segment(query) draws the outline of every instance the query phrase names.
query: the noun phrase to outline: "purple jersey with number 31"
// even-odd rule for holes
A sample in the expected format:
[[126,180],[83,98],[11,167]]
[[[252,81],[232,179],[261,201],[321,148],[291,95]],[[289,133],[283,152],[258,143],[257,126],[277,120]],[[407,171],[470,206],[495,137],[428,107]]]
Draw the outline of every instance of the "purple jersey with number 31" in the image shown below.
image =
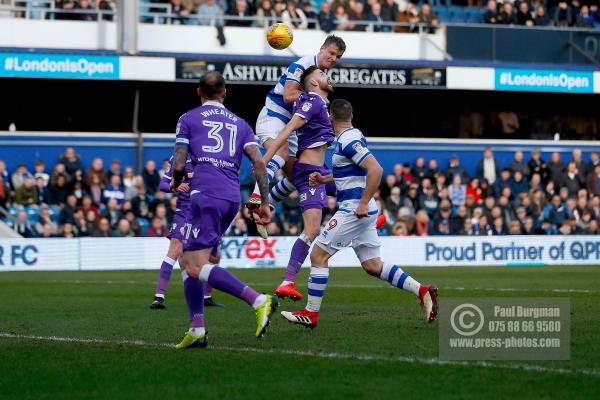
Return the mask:
[[239,172],[245,147],[257,144],[253,130],[244,120],[228,110],[220,103],[212,101],[207,101],[203,105],[192,110],[180,117],[176,132],[176,145],[188,145],[190,157],[195,166],[191,189],[212,197],[236,202],[240,202]]

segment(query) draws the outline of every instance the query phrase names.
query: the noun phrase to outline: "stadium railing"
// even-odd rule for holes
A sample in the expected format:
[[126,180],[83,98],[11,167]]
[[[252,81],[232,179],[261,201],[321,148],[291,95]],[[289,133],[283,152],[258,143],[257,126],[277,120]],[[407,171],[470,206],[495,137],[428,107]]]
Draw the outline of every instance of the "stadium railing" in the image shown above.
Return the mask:
[[[57,15],[70,15],[74,16],[89,15],[93,15],[95,20],[100,20],[106,17],[113,18],[116,14],[116,10],[106,10],[93,7],[88,9],[63,9],[56,6],[56,0],[12,0],[8,6],[0,6],[0,10],[12,17],[19,17],[27,19],[56,19]],[[170,13],[170,4],[168,10]]]

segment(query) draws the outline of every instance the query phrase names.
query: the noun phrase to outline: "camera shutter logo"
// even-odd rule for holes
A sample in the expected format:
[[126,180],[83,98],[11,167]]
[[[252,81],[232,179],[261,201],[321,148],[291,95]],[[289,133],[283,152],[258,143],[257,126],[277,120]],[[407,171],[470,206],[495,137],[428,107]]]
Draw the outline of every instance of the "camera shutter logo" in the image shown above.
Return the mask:
[[[484,316],[482,310],[474,304],[466,303],[458,306],[453,310],[450,316],[450,322],[453,330],[457,333],[463,336],[472,336],[478,333],[483,328],[484,322]],[[479,320],[477,324],[477,319]]]

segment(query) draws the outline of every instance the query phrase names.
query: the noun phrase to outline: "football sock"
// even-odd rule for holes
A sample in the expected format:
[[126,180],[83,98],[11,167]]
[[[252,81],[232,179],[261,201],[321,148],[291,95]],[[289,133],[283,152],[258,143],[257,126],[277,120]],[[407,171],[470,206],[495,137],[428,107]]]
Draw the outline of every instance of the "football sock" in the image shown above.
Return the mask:
[[155,296],[164,298],[165,293],[172,273],[173,267],[176,261],[166,256],[163,261],[160,268],[159,276],[157,281],[156,286]]
[[384,262],[379,276],[380,279],[389,282],[393,286],[403,289],[412,293],[418,296],[419,294],[420,283],[419,283],[411,277],[398,266],[389,264]]
[[256,308],[262,305],[266,300],[266,296],[260,294],[237,278],[232,274],[223,268],[213,264],[205,264],[202,269],[199,277],[201,282],[206,282],[214,288],[232,295],[244,301],[251,306]]
[[289,194],[296,190],[295,186],[285,177],[271,188],[269,194],[269,202],[272,204],[282,201],[285,198],[289,196]]
[[[196,335],[200,334],[204,329],[204,283],[190,277],[188,275],[186,271],[182,271],[182,276],[185,296],[189,311],[190,333]],[[199,331],[200,327],[202,331]]]
[[311,242],[305,234],[301,234],[300,236],[293,245],[289,261],[286,270],[283,283],[281,284],[286,284],[294,282],[297,274],[305,260],[308,255],[309,250]]
[[313,266],[311,268],[308,283],[308,299],[306,307],[306,310],[313,312],[318,312],[320,308],[325,290],[328,282],[329,272],[329,268],[321,268]]
[[[278,170],[280,170],[285,165],[285,161],[282,157],[278,155],[274,155],[273,157],[266,166],[268,182],[271,182]],[[253,193],[260,194],[259,187],[258,189],[258,182],[255,186]]]
[[208,298],[212,297],[212,286],[208,285],[210,284],[205,284],[204,297],[205,299]]

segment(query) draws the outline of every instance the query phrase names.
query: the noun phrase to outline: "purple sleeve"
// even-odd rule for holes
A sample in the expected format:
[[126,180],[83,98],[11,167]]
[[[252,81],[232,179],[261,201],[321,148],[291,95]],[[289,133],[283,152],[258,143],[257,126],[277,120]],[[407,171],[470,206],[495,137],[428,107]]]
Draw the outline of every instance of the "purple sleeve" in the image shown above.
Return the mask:
[[162,192],[167,193],[171,192],[171,185],[173,165],[172,158],[170,161],[170,167],[169,169],[163,176],[160,180],[159,185],[159,190]]
[[189,146],[190,134],[190,129],[185,118],[187,114],[185,114],[180,117],[176,129],[176,145],[182,145]]
[[245,124],[245,133],[242,138],[241,145],[244,150],[246,146],[254,144],[258,144],[253,129],[247,124]]
[[308,121],[314,117],[320,111],[321,105],[318,98],[314,97],[302,96],[297,101],[294,106],[294,115],[297,115]]

